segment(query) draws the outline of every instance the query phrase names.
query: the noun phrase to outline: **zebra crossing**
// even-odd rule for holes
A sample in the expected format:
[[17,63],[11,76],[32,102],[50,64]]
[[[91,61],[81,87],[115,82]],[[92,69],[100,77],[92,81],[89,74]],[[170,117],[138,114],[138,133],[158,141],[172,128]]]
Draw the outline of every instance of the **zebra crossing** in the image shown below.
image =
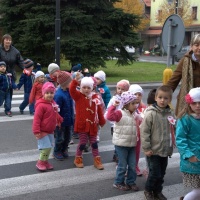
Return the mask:
[[[68,199],[77,200],[81,199],[84,200],[88,199],[93,200],[99,199],[104,200],[140,200],[144,199],[143,193],[145,181],[145,177],[138,177],[136,183],[140,188],[140,192],[120,191],[112,187],[115,175],[116,164],[112,162],[113,147],[111,139],[107,140],[102,140],[99,144],[99,149],[105,169],[103,170],[98,170],[93,167],[93,162],[91,152],[84,153],[83,158],[85,166],[83,169],[78,169],[73,166],[73,161],[77,145],[77,139],[75,143],[69,147],[69,158],[64,161],[57,161],[50,156],[50,162],[54,165],[54,170],[42,173],[37,171],[35,167],[35,163],[38,158],[39,153],[36,147],[25,150],[24,149],[10,152],[0,152],[0,183],[1,187],[0,194],[0,199],[14,200],[31,199],[38,199],[42,200],[51,199],[56,199],[61,200]],[[179,153],[175,152],[170,160],[165,178],[163,193],[170,200],[179,200],[187,191],[182,184],[181,174],[179,171]],[[31,122],[34,116],[30,116],[27,107],[24,115],[20,115],[18,107],[23,98],[23,94],[16,94],[13,96],[12,107],[13,117],[9,117],[2,115],[0,117],[0,126],[5,122],[8,127],[11,122],[19,121],[21,123]],[[145,159],[141,156],[139,164],[141,169],[145,169],[146,165]],[[102,128],[102,139],[104,134],[110,134],[107,127]],[[0,113],[2,113],[3,109],[1,106]],[[0,128],[0,135],[5,133],[2,133]],[[33,143],[36,143],[33,138]],[[1,141],[2,144],[5,141]]]

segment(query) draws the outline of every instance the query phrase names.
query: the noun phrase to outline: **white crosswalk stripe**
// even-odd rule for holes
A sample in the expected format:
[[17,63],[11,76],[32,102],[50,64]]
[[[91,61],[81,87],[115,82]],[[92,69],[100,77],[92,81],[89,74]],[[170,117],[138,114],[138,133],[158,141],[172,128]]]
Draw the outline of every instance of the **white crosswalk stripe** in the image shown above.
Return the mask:
[[[114,181],[116,165],[112,162],[103,164],[105,168],[103,171],[95,169],[93,165],[86,166],[82,169],[73,168],[65,169],[60,170],[56,170],[46,173],[32,173],[20,176],[15,176],[7,178],[0,179],[1,190],[0,191],[0,198],[3,199],[5,198],[20,199],[20,195],[36,193],[48,190],[53,189],[63,188],[73,186],[76,188],[79,185],[86,184],[90,185],[97,184],[102,181],[106,182],[106,181],[110,180]],[[7,167],[19,164],[23,164],[31,162],[35,163],[38,158],[39,151],[36,149],[27,150],[5,153],[0,153],[0,168],[7,166]],[[18,107],[19,103],[21,103],[23,95],[14,95],[12,105],[12,113],[17,112],[18,114],[11,117],[4,116],[0,116],[0,124],[6,122],[13,121],[28,120],[32,120],[34,116],[30,116],[28,111],[24,115],[20,115]],[[169,200],[176,200],[183,196],[187,191],[183,186],[180,179],[179,183],[164,186],[163,192],[165,196],[167,196]],[[117,192],[112,196],[107,195],[97,199],[108,200],[130,200],[134,199],[136,200],[140,200],[144,199],[143,191],[135,192],[119,192],[113,188],[113,190]],[[99,151],[104,153],[115,150],[110,139],[107,141],[101,141],[99,144]],[[179,153],[174,153],[172,157],[169,161],[168,169],[179,169]],[[76,150],[77,145],[75,144],[70,146],[69,150],[70,156],[74,157]],[[140,158],[139,164],[141,169],[145,169],[146,163],[144,158]],[[69,198],[64,198],[58,197],[58,199],[71,199]],[[109,190],[112,190],[112,185],[111,184]],[[1,107],[0,112],[4,109]],[[92,154],[90,152],[84,154]],[[170,174],[166,174],[166,176],[170,176]],[[145,179],[143,178],[144,183],[145,185]],[[37,199],[36,197],[31,199]],[[28,109],[26,107],[26,112]]]

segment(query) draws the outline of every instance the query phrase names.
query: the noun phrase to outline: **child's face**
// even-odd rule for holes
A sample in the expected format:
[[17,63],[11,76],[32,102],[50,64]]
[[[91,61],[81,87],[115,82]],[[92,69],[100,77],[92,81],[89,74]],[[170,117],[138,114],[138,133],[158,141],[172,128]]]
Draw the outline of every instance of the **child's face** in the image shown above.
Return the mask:
[[81,91],[84,95],[89,96],[92,91],[92,88],[88,86],[83,86],[82,88],[81,86]]
[[44,99],[48,101],[52,101],[54,97],[54,92],[48,91],[44,94]]
[[6,71],[6,67],[4,65],[0,65],[0,72],[5,73]]
[[139,100],[134,100],[128,104],[128,110],[131,112],[135,112],[138,107],[139,103]]
[[194,113],[198,115],[200,115],[200,102],[194,102],[189,105]]
[[43,83],[45,79],[45,77],[43,75],[38,77],[38,82]]
[[102,82],[102,80],[96,77],[95,77],[97,81],[97,85],[100,85]]
[[169,92],[159,91],[158,91],[157,95],[155,97],[155,101],[156,101],[158,106],[162,108],[165,108],[171,101],[171,96]]
[[139,100],[139,104],[141,102],[142,98],[142,94],[139,92],[138,92],[134,94],[137,98]]
[[121,96],[122,93],[126,91],[127,90],[125,90],[119,86],[116,88],[116,90],[117,94]]
[[34,66],[32,66],[27,69],[31,71],[34,69]]

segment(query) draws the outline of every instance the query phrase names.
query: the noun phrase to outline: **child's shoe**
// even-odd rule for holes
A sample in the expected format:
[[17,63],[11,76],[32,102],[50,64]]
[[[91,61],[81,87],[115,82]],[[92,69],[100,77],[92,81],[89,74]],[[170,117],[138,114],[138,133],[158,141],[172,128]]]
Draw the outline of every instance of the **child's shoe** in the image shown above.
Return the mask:
[[113,187],[120,190],[125,191],[131,190],[129,189],[131,188],[127,185],[123,183],[121,184],[113,184]]
[[4,113],[9,117],[12,117],[12,112],[10,111]]
[[83,162],[83,158],[79,156],[76,156],[74,162],[75,166],[78,168],[83,168],[84,167]]
[[64,158],[68,158],[69,157],[68,150],[67,150],[62,153],[62,154]]
[[53,152],[53,156],[55,159],[60,161],[64,160],[64,157],[62,153],[60,152]]
[[100,170],[103,170],[104,168],[101,161],[101,157],[100,156],[96,156],[95,158],[94,156],[94,167],[95,167]]
[[161,193],[163,192],[155,193],[154,191],[154,199],[157,200],[167,200],[167,198]]
[[46,169],[48,170],[52,170],[53,169],[53,165],[52,165],[47,161],[45,161]]
[[46,161],[38,160],[36,166],[38,170],[42,171],[46,171],[47,169],[46,165]]
[[145,200],[155,200],[154,197],[154,195],[152,191],[150,192],[145,190],[144,192]]

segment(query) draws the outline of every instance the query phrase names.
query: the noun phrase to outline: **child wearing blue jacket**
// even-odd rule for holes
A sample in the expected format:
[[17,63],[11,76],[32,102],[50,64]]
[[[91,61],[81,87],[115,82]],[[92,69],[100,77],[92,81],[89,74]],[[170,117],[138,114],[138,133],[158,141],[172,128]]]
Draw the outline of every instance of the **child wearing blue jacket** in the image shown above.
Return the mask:
[[13,89],[11,88],[16,89],[16,86],[14,82],[11,78],[12,75],[7,73],[6,70],[6,63],[4,61],[0,61],[0,107],[4,102],[5,113],[7,116],[12,117],[11,106],[11,101],[10,90]]
[[53,155],[56,160],[63,160],[68,157],[68,147],[71,137],[72,130],[74,122],[74,115],[73,100],[70,95],[69,90],[69,85],[72,79],[71,74],[67,72],[63,71],[61,72],[57,80],[60,86],[57,90],[54,97],[55,102],[57,103],[60,109],[59,113],[62,118],[63,116],[63,121],[61,125],[61,128],[57,127],[56,126],[55,135],[55,145]]
[[194,88],[190,90],[188,94],[184,97],[187,104],[184,110],[179,114],[176,129],[176,143],[178,150],[180,154],[180,171],[182,172],[183,182],[184,186],[192,188],[193,190],[187,194],[184,198],[182,197],[179,199],[190,200],[195,200],[200,199],[200,128],[199,130],[200,124],[200,87]]
[[[24,84],[24,99],[22,103],[20,104],[19,109],[21,114],[24,114],[24,110],[29,103],[29,98],[31,91],[35,75],[33,71],[34,65],[33,61],[29,59],[25,59],[23,63],[24,67],[23,74],[22,72],[21,76],[19,80],[19,84],[18,82],[17,87],[19,90]],[[30,115],[33,115],[34,113],[34,105],[33,103],[29,105],[29,109]]]

